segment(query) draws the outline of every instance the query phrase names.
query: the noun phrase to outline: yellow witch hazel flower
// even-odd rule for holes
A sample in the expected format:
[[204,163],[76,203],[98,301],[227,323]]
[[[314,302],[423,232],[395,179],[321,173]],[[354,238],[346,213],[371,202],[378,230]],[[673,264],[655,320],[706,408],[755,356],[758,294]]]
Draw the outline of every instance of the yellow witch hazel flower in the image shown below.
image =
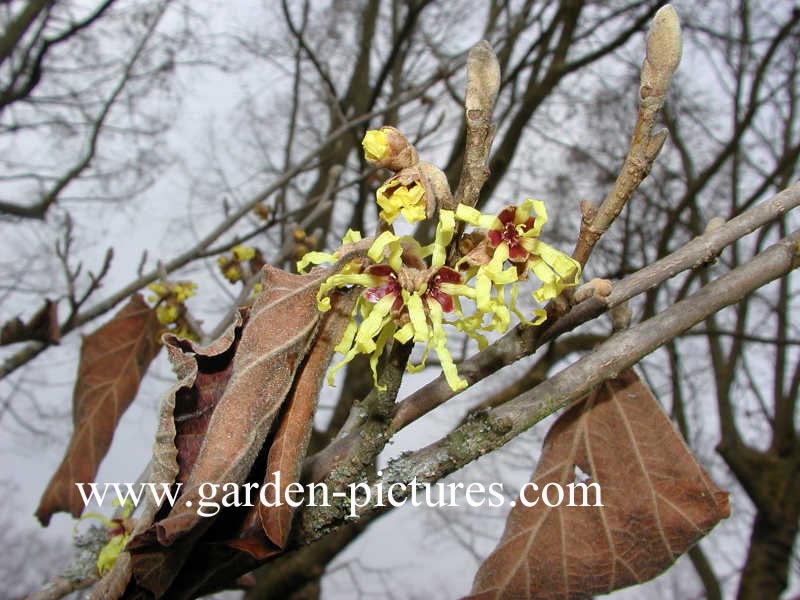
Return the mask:
[[405,185],[393,179],[391,179],[378,188],[376,195],[377,204],[382,209],[379,216],[387,223],[392,223],[400,214],[409,224],[426,219],[426,208],[425,191],[423,186],[413,181]]
[[422,167],[416,150],[400,131],[393,127],[385,126],[380,129],[367,131],[362,141],[365,159],[374,166],[393,170],[396,174],[381,185],[376,192],[376,200],[381,210],[379,215],[382,220],[390,224],[400,215],[410,223],[418,222],[432,215],[434,204],[431,198],[427,197],[431,191],[427,189],[425,170],[432,166]]
[[[527,279],[528,271],[532,272],[543,284],[533,293],[533,297],[540,303],[559,295],[564,288],[578,283],[581,270],[580,264],[572,258],[543,242],[539,238],[542,227],[548,219],[544,202],[528,199],[519,206],[508,206],[497,215],[484,215],[477,210],[462,204],[455,210],[456,218],[474,226],[486,229],[486,237],[459,262],[467,264],[475,274],[478,293],[478,307],[486,303],[489,290],[493,285],[502,294],[504,285],[512,284],[511,297],[512,310],[516,311],[516,282]],[[544,311],[537,309],[534,324],[540,324],[545,318]],[[507,268],[503,268],[507,261],[512,265]]]
[[[446,380],[452,389],[459,390],[467,386],[467,381],[459,377],[455,364],[446,344],[445,324],[454,324],[444,321],[445,313],[454,312],[461,314],[459,297],[475,299],[475,290],[462,283],[461,274],[445,265],[446,250],[455,230],[454,212],[442,209],[433,244],[423,247],[411,237],[399,237],[390,232],[383,232],[373,243],[366,254],[373,264],[358,272],[341,272],[330,276],[321,286],[317,296],[319,310],[330,310],[330,300],[327,296],[334,288],[357,285],[365,288],[356,303],[342,339],[335,349],[345,357],[329,371],[329,384],[336,372],[359,354],[369,355],[374,380],[377,387],[377,363],[385,347],[393,339],[403,343],[412,341],[426,344],[420,364],[407,367],[411,371],[421,370],[431,349],[438,355]],[[426,261],[430,257],[430,266]]]
[[246,246],[242,244],[239,244],[231,248],[232,255],[239,261],[242,262],[250,260],[254,258],[256,254],[255,248]]
[[[88,513],[81,517],[81,521],[88,519],[95,519],[101,522],[108,530],[109,541],[100,551],[97,556],[96,565],[98,573],[101,577],[110,571],[129,540],[133,529],[133,523],[130,517],[135,507],[133,503],[128,499],[122,507],[121,516],[109,519],[103,515],[96,513]],[[114,506],[120,506],[119,500],[114,500]]]
[[196,337],[188,326],[185,315],[186,311],[185,301],[196,294],[197,284],[191,281],[156,281],[146,286],[153,293],[148,296],[148,301],[155,304],[155,313],[160,324],[166,326],[159,332],[159,336],[167,329],[179,337],[192,339]]
[[415,148],[399,130],[390,126],[384,126],[379,129],[367,131],[362,141],[365,160],[374,166],[380,168],[385,168],[395,172],[401,171],[418,163],[419,158]]
[[244,272],[242,267],[243,263],[251,261],[256,257],[257,253],[256,249],[239,243],[231,248],[231,254],[218,257],[217,263],[224,277],[231,283],[235,283],[242,280]]
[[[546,317],[545,310],[537,309],[529,321],[517,308],[518,283],[532,272],[543,284],[533,295],[539,303],[558,296],[565,287],[577,284],[581,268],[575,260],[539,240],[540,232],[548,217],[543,202],[528,199],[520,205],[507,207],[498,215],[484,215],[474,208],[461,204],[454,211],[444,208],[453,206],[452,194],[444,174],[432,164],[419,161],[413,146],[396,128],[385,126],[378,130],[368,131],[363,140],[365,159],[375,166],[392,170],[397,173],[377,189],[376,196],[380,218],[390,224],[399,216],[412,223],[431,217],[438,211],[439,220],[433,243],[423,247],[413,237],[400,237],[386,230],[372,242],[366,253],[370,263],[363,259],[354,259],[340,267],[321,284],[317,294],[319,311],[331,310],[330,293],[337,288],[357,286],[362,288],[340,342],[334,349],[344,356],[329,372],[328,382],[332,384],[335,373],[360,354],[368,355],[374,381],[378,387],[377,365],[387,345],[393,340],[403,343],[416,342],[426,344],[420,365],[408,365],[410,371],[421,370],[431,349],[438,355],[446,381],[453,390],[463,389],[469,383],[460,377],[447,345],[445,325],[450,325],[472,337],[483,348],[487,342],[481,331],[506,332],[510,326],[512,312],[528,325],[540,324]],[[350,230],[335,253],[308,251],[297,264],[298,272],[302,273],[313,265],[339,262],[348,253],[348,246],[361,241],[361,233]],[[479,228],[468,237],[475,244],[453,268],[445,264],[448,250],[454,236],[456,219]],[[460,302],[465,298],[475,303],[475,311],[465,316]],[[446,313],[455,313],[457,319],[445,321]],[[361,252],[370,243],[364,240]],[[474,287],[467,284],[474,279]]]

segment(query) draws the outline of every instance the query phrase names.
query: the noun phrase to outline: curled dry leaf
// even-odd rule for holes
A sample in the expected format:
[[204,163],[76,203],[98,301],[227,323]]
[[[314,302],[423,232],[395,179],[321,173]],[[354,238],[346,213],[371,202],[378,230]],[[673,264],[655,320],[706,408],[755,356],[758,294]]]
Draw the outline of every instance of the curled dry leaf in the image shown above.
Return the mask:
[[[282,552],[287,545],[294,509],[284,502],[279,506],[270,506],[277,496],[284,499],[287,486],[299,479],[313,424],[313,416],[326,371],[335,347],[348,320],[358,290],[333,295],[332,309],[324,315],[313,344],[297,374],[292,389],[276,422],[273,433],[268,437],[245,482],[259,485],[253,492],[255,499],[264,487],[264,483],[276,481],[270,474],[280,472],[280,488],[266,487],[263,506],[257,498],[254,507],[231,507],[224,509],[211,528],[199,539],[164,597],[191,598],[228,588],[233,577],[260,564]],[[160,550],[174,554],[183,541],[182,537],[174,545]]]
[[[211,417],[227,386],[233,370],[233,360],[249,310],[242,308],[237,314],[234,324],[219,338],[206,348],[199,348],[187,340],[172,339],[168,348],[179,378],[181,361],[188,359],[187,374],[177,389],[172,400],[173,407],[169,422],[165,422],[165,427],[171,425],[171,430],[166,431],[161,447],[175,452],[175,466],[177,470],[174,481],[185,484],[194,465],[205,438]],[[192,357],[187,352],[195,353]]]
[[316,304],[316,294],[321,282],[321,275],[295,275],[267,266],[262,281],[263,292],[256,300],[233,359],[232,372],[219,401],[209,420],[206,433],[178,503],[166,518],[157,524],[159,541],[167,546],[201,522],[209,520],[197,514],[197,508],[202,500],[213,500],[200,494],[200,486],[206,483],[222,484],[231,482],[240,484],[245,480],[278,412],[292,385],[295,373],[312,342],[320,317]]
[[[163,341],[178,382],[166,393],[161,405],[151,461],[144,479],[151,483],[170,485],[182,480],[179,475],[181,466],[191,468],[193,444],[183,438],[194,439],[198,420],[207,422],[206,413],[212,411],[221,393],[216,393],[221,387],[218,379],[229,376],[233,356],[248,309],[240,309],[230,327],[216,340],[204,347],[170,334],[164,336]],[[160,555],[137,555],[132,562],[130,553],[126,551],[121,554],[111,571],[94,587],[90,600],[115,600],[122,596],[130,580],[134,563],[138,564],[139,570],[157,573],[162,562]],[[146,494],[136,513],[136,523],[131,537],[135,538],[150,527],[160,507],[151,495]]]
[[[541,459],[532,480],[539,488],[539,503],[526,508],[517,498],[498,546],[478,570],[470,599],[574,599],[587,598],[651,579],[666,569],[729,513],[728,494],[718,489],[695,459],[651,393],[631,369],[599,386],[593,393],[560,416],[547,435]],[[547,483],[565,486],[575,481],[575,465],[591,477],[587,484],[598,483],[603,506],[596,506],[596,497],[590,490],[585,507],[582,494],[576,493],[575,506],[567,506],[568,501],[550,509],[540,498]],[[529,489],[525,498],[535,500]]]
[[[216,519],[197,514],[202,502],[220,502],[221,485],[228,483],[243,484],[266,440],[273,421],[293,385],[295,374],[313,341],[320,317],[315,296],[321,282],[329,273],[323,269],[306,276],[294,275],[266,265],[263,272],[262,291],[254,303],[237,345],[230,353],[231,363],[221,360],[215,375],[198,373],[197,383],[202,382],[204,393],[195,395],[186,405],[190,410],[180,417],[176,411],[176,435],[177,461],[180,467],[178,479],[186,478],[181,495],[168,514],[130,544],[137,582],[159,597],[165,593],[189,556],[194,546]],[[217,484],[217,498],[207,493],[209,484]]]
[[[357,289],[335,295],[332,299],[332,309],[326,313],[312,347],[302,367],[282,414],[268,451],[266,470],[262,485],[276,480],[272,473],[280,473],[280,486],[268,486],[264,498],[265,504],[258,502],[248,514],[238,539],[229,542],[230,546],[244,550],[254,558],[260,561],[283,550],[287,542],[294,512],[294,508],[284,501],[287,485],[299,481],[313,427],[313,419],[325,375],[337,344],[349,319],[357,294]],[[278,497],[282,501],[276,506]]]
[[73,394],[73,415],[74,429],[71,440],[61,464],[53,476],[41,499],[36,516],[45,527],[55,511],[67,511],[77,518],[84,509],[84,504],[75,482],[93,483],[99,465],[110,446],[117,423],[135,397],[144,374],[160,349],[156,339],[159,323],[153,310],[145,302],[138,293],[110,321],[91,334],[83,337],[78,375]]

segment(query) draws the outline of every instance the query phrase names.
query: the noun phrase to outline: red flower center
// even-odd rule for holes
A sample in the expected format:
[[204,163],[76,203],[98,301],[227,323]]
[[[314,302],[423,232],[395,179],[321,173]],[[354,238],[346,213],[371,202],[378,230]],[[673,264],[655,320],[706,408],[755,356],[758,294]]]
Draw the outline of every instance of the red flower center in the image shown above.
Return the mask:
[[529,217],[525,222],[518,224],[515,223],[516,213],[517,207],[511,206],[505,208],[499,213],[498,218],[501,224],[501,228],[489,230],[487,235],[491,246],[495,248],[504,242],[507,246],[509,251],[509,259],[516,262],[526,260],[530,253],[521,245],[521,235],[530,230],[534,225],[535,221],[535,217]]
[[448,294],[444,293],[440,288],[441,283],[461,283],[461,277],[458,272],[448,267],[443,266],[430,278],[428,285],[428,289],[425,295],[434,298],[441,306],[444,312],[451,312],[454,308],[453,298]]
[[[397,274],[389,265],[372,265],[366,269],[366,273],[383,278],[387,281],[382,285],[366,289],[363,293],[363,297],[374,304],[389,294],[393,294],[395,298],[391,311],[397,313],[403,309],[402,286]],[[444,312],[451,312],[454,308],[454,303],[452,297],[440,289],[442,283],[461,283],[461,276],[454,270],[448,267],[442,267],[430,277],[427,283],[427,290],[422,297],[432,297],[441,305]]]
[[395,300],[392,307],[393,312],[399,311],[403,305],[400,282],[398,280],[397,275],[391,267],[387,265],[373,265],[366,268],[366,273],[387,279],[384,285],[368,288],[363,293],[364,297],[370,302],[375,303],[384,297],[390,294],[395,295]]

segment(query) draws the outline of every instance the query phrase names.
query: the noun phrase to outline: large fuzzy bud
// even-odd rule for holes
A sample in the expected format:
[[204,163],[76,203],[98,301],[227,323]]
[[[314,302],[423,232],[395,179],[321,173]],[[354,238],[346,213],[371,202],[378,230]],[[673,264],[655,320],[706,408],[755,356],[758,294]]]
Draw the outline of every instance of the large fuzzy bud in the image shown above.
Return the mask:
[[677,12],[670,4],[663,6],[655,15],[647,39],[646,54],[641,73],[640,93],[642,98],[665,96],[671,79],[680,62],[682,51],[681,29]]

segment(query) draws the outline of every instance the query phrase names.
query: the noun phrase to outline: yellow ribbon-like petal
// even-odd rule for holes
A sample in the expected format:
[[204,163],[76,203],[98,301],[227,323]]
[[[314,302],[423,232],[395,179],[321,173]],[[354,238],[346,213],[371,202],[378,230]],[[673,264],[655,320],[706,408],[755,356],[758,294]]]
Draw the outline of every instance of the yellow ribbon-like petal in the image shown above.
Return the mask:
[[434,241],[430,246],[426,247],[426,254],[431,253],[431,267],[440,267],[445,265],[447,248],[453,237],[455,230],[455,220],[453,211],[443,209],[439,211],[439,221],[436,229]]
[[489,229],[495,228],[500,225],[499,220],[496,215],[483,215],[481,212],[474,208],[460,203],[456,208],[455,217],[458,219],[474,226]]
[[337,261],[337,257],[334,253],[330,253],[318,251],[312,251],[304,254],[296,265],[298,273],[304,274],[310,265],[317,265],[325,263],[334,263]]
[[320,286],[316,296],[318,309],[322,312],[327,312],[331,307],[331,303],[330,299],[327,295],[332,289],[343,286],[354,285],[366,287],[373,287],[379,285],[382,281],[381,277],[363,273],[338,273],[328,277]]
[[525,222],[529,217],[532,210],[535,217],[534,226],[524,234],[524,237],[538,237],[544,224],[548,221],[547,211],[544,202],[538,200],[526,199],[517,209],[515,216],[515,224],[520,224]]
[[378,362],[383,353],[385,346],[392,337],[396,328],[390,320],[382,329],[378,336],[375,346],[375,349],[370,357],[369,363],[373,377],[373,382],[376,388],[382,391],[386,389],[386,386],[378,384],[378,377],[377,368]]
[[123,533],[112,537],[106,545],[99,551],[96,563],[98,574],[102,577],[112,569],[119,556],[124,549],[130,537],[129,533]]
[[[366,302],[360,307],[362,314],[367,314],[356,332],[351,346],[342,359],[330,369],[327,380],[329,385],[333,386],[335,373],[350,362],[359,354],[375,354],[379,356],[387,340],[380,335],[384,328],[392,325],[390,310],[395,298],[394,294],[388,294],[375,303],[365,307]],[[341,343],[335,348],[339,351],[344,350],[345,344]],[[373,369],[373,377],[377,386],[377,373]],[[384,345],[379,346],[378,341]]]
[[399,329],[394,333],[394,338],[402,343],[406,343],[412,339],[414,335],[414,328],[412,323],[408,322]]
[[400,238],[390,231],[384,231],[376,238],[368,250],[367,255],[373,262],[378,263],[382,262],[384,257],[384,250],[394,244],[399,243]]
[[387,321],[387,317],[395,300],[395,294],[388,294],[373,305],[372,311],[369,314],[362,322],[356,335],[354,345],[360,353],[366,354],[370,354],[376,349],[375,338],[381,330]]
[[443,373],[448,384],[453,391],[460,391],[468,386],[468,382],[459,377],[456,366],[446,345],[446,334],[443,327],[443,311],[439,303],[432,299],[428,299],[428,303],[429,315],[432,328],[432,338],[433,346],[441,364]]
[[427,342],[429,338],[429,334],[425,310],[421,296],[417,292],[409,293],[403,290],[403,296],[408,312],[410,320],[414,330],[414,342]]
[[355,243],[362,240],[362,235],[360,231],[355,230],[348,228],[348,229],[344,236],[343,235],[342,244],[346,244]]
[[392,223],[400,213],[410,224],[426,218],[426,205],[424,199],[425,189],[420,184],[398,185],[396,181],[390,180],[376,190],[376,201],[381,210],[378,216],[388,223]]

